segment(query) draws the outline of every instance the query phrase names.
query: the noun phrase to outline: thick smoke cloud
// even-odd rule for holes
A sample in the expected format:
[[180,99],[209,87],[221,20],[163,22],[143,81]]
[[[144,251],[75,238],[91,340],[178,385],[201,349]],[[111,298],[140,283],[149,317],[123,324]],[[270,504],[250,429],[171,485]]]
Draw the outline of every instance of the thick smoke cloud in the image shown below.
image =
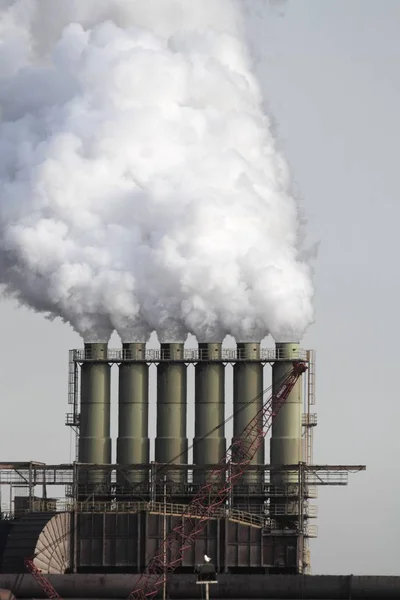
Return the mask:
[[190,331],[200,340],[219,341],[228,333],[240,340],[257,340],[270,333],[277,339],[299,339],[313,318],[310,268],[299,259],[297,206],[290,194],[290,177],[284,159],[277,153],[244,40],[240,3],[232,1],[143,0],[17,0],[0,4],[0,281],[7,293],[52,318],[61,317],[88,341],[107,340],[115,328],[124,341],[143,340],[155,329],[162,341],[183,340]]

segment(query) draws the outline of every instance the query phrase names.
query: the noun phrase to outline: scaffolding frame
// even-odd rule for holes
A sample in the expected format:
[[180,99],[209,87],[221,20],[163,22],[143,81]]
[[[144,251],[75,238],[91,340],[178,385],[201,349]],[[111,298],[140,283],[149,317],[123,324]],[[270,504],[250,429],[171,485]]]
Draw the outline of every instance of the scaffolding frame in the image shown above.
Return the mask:
[[[313,411],[316,401],[316,354],[314,350],[307,350],[300,348],[289,360],[283,349],[276,348],[261,348],[259,355],[255,359],[254,354],[247,355],[245,348],[223,349],[219,357],[210,359],[213,363],[232,364],[239,362],[255,362],[264,365],[280,361],[296,362],[300,360],[307,364],[307,370],[303,376],[304,388],[304,401],[302,419],[302,462],[293,466],[285,466],[281,469],[298,473],[298,482],[290,494],[291,498],[296,497],[299,504],[299,531],[303,530],[310,510],[309,499],[317,497],[317,486],[322,485],[347,485],[349,472],[364,470],[365,466],[328,465],[324,466],[313,465],[313,433],[317,423],[317,414]],[[156,365],[165,362],[182,362],[188,365],[203,361],[210,362],[208,350],[198,349],[185,349],[181,357],[172,354],[169,349],[146,349],[143,353],[133,356],[130,350],[107,348],[107,356],[94,362],[116,364],[137,362]],[[84,348],[69,350],[68,401],[73,410],[66,415],[66,425],[72,427],[75,433],[75,463],[79,472],[78,453],[80,417],[79,367],[86,362],[93,362],[93,358],[86,356]],[[120,496],[116,483],[116,476],[113,469],[148,470],[147,476],[148,486],[136,487],[138,495],[142,495],[154,502],[159,497],[161,486],[155,474],[161,467],[161,472],[165,472],[167,465],[161,466],[153,462],[149,465],[121,466],[123,465],[110,466],[111,471],[107,473],[102,469],[111,492]],[[263,471],[262,482],[259,486],[244,486],[239,484],[235,486],[235,494],[248,503],[256,498],[264,502],[277,497],[289,497],[290,484],[284,489],[277,489],[269,483],[269,475],[273,468],[268,464],[255,469]],[[174,465],[174,471],[184,468],[187,472],[187,484],[176,484],[169,486],[168,494],[189,500],[196,492],[196,487],[193,482],[193,473],[197,468],[201,470],[212,469],[214,465],[202,465],[198,467],[191,465]],[[298,561],[301,566],[300,572],[310,573],[310,553],[308,545],[308,535],[299,534],[300,555]],[[83,494],[93,494],[93,487],[78,486]],[[71,497],[71,491],[77,487],[71,480],[66,495]]]
[[[124,493],[118,486],[119,476],[129,471],[146,471],[147,481],[126,487],[125,496],[148,496],[148,501],[157,502],[164,497],[164,475],[172,466],[168,463],[150,463],[146,465],[136,465],[71,463],[55,465],[32,461],[27,462],[0,462],[0,486],[10,486],[28,489],[28,498],[34,499],[36,492],[36,487],[41,485],[44,490],[49,486],[60,486],[65,488],[65,495],[60,499],[77,498],[78,482],[83,480],[85,474],[101,470],[107,483],[99,485],[106,486],[110,502],[115,502],[115,498],[123,500]],[[273,498],[298,496],[299,483],[290,483],[275,485],[270,482],[271,474],[290,472],[298,472],[303,478],[303,498],[316,498],[315,487],[320,486],[345,486],[348,482],[348,474],[366,470],[365,465],[308,465],[301,463],[296,465],[284,465],[278,468],[272,465],[249,465],[248,470],[255,471],[263,474],[261,483],[244,485],[239,483],[234,487],[236,497],[247,495],[257,497]],[[173,465],[173,469],[188,472],[187,483],[173,482],[167,486],[169,495],[191,498],[201,485],[193,482],[193,475],[197,470],[211,469],[217,465]],[[79,484],[80,494],[84,484]],[[32,505],[28,510],[35,512]]]
[[[187,483],[168,483],[166,474],[171,467],[169,463],[150,463],[146,465],[93,464],[73,463],[55,465],[31,461],[0,463],[0,486],[21,487],[28,489],[28,500],[23,511],[19,508],[18,517],[23,513],[70,512],[74,534],[71,543],[75,549],[78,543],[76,525],[79,514],[138,513],[168,517],[187,515],[187,504],[196,493],[201,484],[194,483],[196,470],[211,469],[216,465],[173,465],[174,470],[187,471]],[[281,537],[295,536],[297,540],[297,560],[299,573],[309,573],[310,566],[309,540],[318,536],[317,526],[309,521],[317,518],[317,507],[309,501],[317,496],[317,490],[319,485],[347,485],[349,473],[364,471],[366,465],[308,465],[304,462],[296,465],[285,465],[279,468],[272,465],[249,465],[248,469],[261,473],[260,483],[244,485],[236,484],[232,490],[233,495],[215,514],[212,519],[220,519],[261,530],[262,536]],[[125,495],[118,485],[122,475],[133,470],[141,470],[146,472],[147,481],[126,487]],[[97,489],[93,489],[93,484],[89,485],[87,491],[80,481],[93,471],[100,471],[104,477]],[[298,480],[278,485],[271,483],[271,477],[281,472],[298,473]],[[64,486],[64,495],[60,498],[47,498],[46,486]],[[286,515],[289,501],[291,505],[291,524],[282,529],[281,518]],[[246,504],[246,497],[256,499],[257,509]],[[17,515],[11,511],[1,514],[3,519],[12,519]],[[36,487],[42,485],[43,497],[37,496]],[[201,506],[199,518],[203,518],[204,514]],[[73,563],[76,567],[76,558],[74,553]],[[196,519],[196,515],[189,514],[190,518]]]

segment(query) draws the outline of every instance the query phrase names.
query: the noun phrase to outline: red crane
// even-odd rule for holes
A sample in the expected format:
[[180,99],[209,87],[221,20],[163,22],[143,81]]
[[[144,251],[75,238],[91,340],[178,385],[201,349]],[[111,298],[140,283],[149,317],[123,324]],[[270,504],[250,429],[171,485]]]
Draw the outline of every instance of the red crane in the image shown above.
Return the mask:
[[180,564],[185,553],[193,544],[196,538],[204,529],[207,523],[220,508],[224,506],[234,485],[246,469],[259,448],[264,443],[264,439],[272,424],[273,420],[283,405],[298,379],[307,369],[306,363],[300,361],[293,363],[293,368],[282,383],[279,389],[268,398],[259,412],[248,424],[239,439],[234,441],[221,461],[210,473],[207,482],[201,487],[182,513],[180,523],[174,527],[166,537],[147,566],[145,571],[138,580],[136,588],[129,594],[128,600],[147,600],[155,597],[164,585],[166,580],[167,574],[173,572]]
[[34,557],[25,559],[25,565],[28,570],[37,582],[41,587],[47,596],[51,600],[61,600],[61,596],[57,592],[48,580],[41,572],[34,563]]

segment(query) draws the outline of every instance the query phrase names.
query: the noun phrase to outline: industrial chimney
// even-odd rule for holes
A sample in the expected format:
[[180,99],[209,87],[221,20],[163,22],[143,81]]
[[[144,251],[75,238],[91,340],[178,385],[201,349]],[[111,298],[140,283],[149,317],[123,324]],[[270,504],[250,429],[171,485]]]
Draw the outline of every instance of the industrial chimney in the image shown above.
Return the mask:
[[[270,462],[272,466],[291,465],[297,465],[302,459],[302,378],[299,378],[284,403],[280,408],[272,423],[270,446]],[[274,396],[293,368],[293,361],[298,360],[300,356],[299,343],[276,343],[276,359],[272,368],[272,374],[273,396]],[[294,471],[282,471],[271,475],[271,484],[278,486],[286,485],[292,483],[293,499],[288,493],[286,503],[280,506],[279,510],[275,509],[277,516],[282,514],[284,518],[298,513],[298,488],[296,484],[299,479],[298,470]]]
[[[78,455],[80,463],[105,464],[111,464],[110,413],[110,375],[111,367],[107,360],[107,343],[86,343],[84,347],[84,361],[81,368],[81,403],[79,448]],[[86,472],[81,471],[79,484],[91,486],[106,483],[107,479],[107,472],[97,469]]]
[[[233,371],[233,409],[234,415],[233,430],[233,443],[240,438],[242,433],[252,419],[258,414],[259,416],[258,426],[262,429],[263,383],[263,365],[260,361],[260,343],[257,342],[237,343],[237,361],[234,366]],[[239,484],[252,484],[261,482],[261,475],[255,471],[247,470],[243,475]],[[250,464],[253,465],[264,465],[264,445],[262,444],[255,454]]]
[[[222,362],[222,343],[199,343],[199,359],[195,367],[195,432],[193,452],[193,461],[195,465],[216,465],[222,460],[226,451],[226,444],[224,422],[225,366]],[[206,481],[210,471],[194,471],[194,482],[199,483]],[[202,438],[211,432],[205,439]]]
[[124,343],[122,351],[122,361],[119,366],[118,418],[117,463],[121,465],[136,465],[134,469],[122,472],[118,470],[117,481],[120,491],[129,488],[129,484],[144,482],[148,479],[148,471],[144,468],[140,469],[140,465],[148,465],[150,461],[149,452],[148,422],[149,418],[149,366],[146,362],[146,343]]
[[[161,348],[160,362],[157,366],[157,435],[155,441],[155,462],[160,463],[188,464],[188,445],[186,425],[187,417],[187,368],[184,362],[184,343],[162,343]],[[185,481],[186,471],[168,469],[163,471],[162,476],[167,475],[167,479],[179,482]]]

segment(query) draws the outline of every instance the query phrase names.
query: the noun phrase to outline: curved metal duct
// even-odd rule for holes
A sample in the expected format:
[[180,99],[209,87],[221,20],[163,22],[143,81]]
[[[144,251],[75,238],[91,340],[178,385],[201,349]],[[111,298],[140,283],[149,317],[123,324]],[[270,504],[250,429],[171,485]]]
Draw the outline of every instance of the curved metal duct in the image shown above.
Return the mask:
[[21,573],[25,572],[24,560],[29,557],[34,556],[34,565],[45,574],[64,574],[70,567],[71,554],[70,550],[71,536],[71,516],[70,512],[52,513],[37,512],[27,514],[14,521],[6,543],[2,559],[2,571],[10,573]]

